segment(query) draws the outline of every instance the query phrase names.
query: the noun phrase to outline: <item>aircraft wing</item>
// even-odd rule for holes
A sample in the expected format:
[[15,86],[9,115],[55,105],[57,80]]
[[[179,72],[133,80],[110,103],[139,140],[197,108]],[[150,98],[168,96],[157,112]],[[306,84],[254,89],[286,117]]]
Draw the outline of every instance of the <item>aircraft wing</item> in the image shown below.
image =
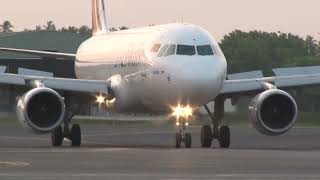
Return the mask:
[[6,73],[0,73],[0,84],[18,85],[25,86],[31,86],[35,83],[38,82],[42,83],[45,87],[60,90],[77,92],[92,93],[99,93],[108,94],[108,89],[110,85],[109,82],[101,80],[94,80],[76,79],[60,78],[35,76],[21,75]]
[[[253,94],[257,92],[263,91],[269,88],[273,88],[274,87],[282,89],[294,88],[298,87],[313,86],[320,85],[320,66],[313,66],[309,67],[284,68],[274,69],[272,70],[276,76],[268,77],[262,77],[258,71],[256,73],[248,72],[244,73],[240,73],[229,80],[226,80],[221,91],[220,95],[231,96],[244,94]],[[254,74],[261,77],[247,77]]]
[[10,48],[6,48],[0,47],[0,51],[6,52],[10,52],[14,53],[23,54],[34,55],[42,57],[57,58],[66,59],[70,59],[74,60],[76,56],[75,54],[62,53],[54,52],[41,51],[35,50],[20,49]]

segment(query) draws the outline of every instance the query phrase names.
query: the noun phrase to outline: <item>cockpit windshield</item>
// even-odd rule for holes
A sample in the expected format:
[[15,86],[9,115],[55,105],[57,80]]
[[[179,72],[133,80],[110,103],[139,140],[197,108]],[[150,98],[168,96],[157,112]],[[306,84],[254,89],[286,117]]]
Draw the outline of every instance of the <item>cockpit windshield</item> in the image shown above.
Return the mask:
[[157,56],[159,57],[163,56],[163,55],[168,48],[170,46],[167,44],[163,46],[160,50]]
[[166,52],[165,52],[163,56],[166,57],[172,55],[174,55],[176,52],[176,45],[170,45]]
[[184,45],[177,45],[177,53],[175,54],[180,55],[185,55],[192,56],[196,54],[195,47],[196,46]]
[[160,44],[156,44],[152,47],[151,51],[155,53],[157,53],[157,57],[165,57],[173,55],[177,55],[192,56],[196,55],[203,56],[210,56],[219,55],[219,53],[215,51],[217,51],[215,46],[211,45],[202,45],[196,46],[188,45],[184,45],[178,44],[180,45],[170,44],[166,44],[162,45]]
[[202,46],[197,46],[197,51],[198,55],[203,56],[214,55],[211,45],[204,45]]

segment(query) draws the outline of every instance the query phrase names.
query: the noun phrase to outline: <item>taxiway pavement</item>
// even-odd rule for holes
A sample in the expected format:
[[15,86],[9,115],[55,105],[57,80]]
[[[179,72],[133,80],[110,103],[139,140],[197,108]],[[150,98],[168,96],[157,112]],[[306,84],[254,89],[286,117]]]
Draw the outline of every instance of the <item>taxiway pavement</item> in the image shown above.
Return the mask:
[[294,129],[284,136],[276,137],[268,137],[258,134],[254,129],[246,128],[231,128],[232,140],[230,149],[217,149],[218,144],[214,142],[214,147],[209,149],[200,149],[199,135],[200,127],[195,127],[191,129],[193,137],[193,149],[174,149],[174,128],[141,126],[112,126],[105,124],[82,124],[83,144],[80,148],[69,148],[69,142],[65,141],[63,147],[57,148],[50,147],[49,135],[31,135],[22,130],[22,128],[13,124],[0,124],[0,180],[8,179],[12,180],[19,179],[66,179],[70,180],[95,179],[127,179],[136,180],[151,179],[155,180],[162,179],[255,179],[320,179],[320,128],[298,128]]

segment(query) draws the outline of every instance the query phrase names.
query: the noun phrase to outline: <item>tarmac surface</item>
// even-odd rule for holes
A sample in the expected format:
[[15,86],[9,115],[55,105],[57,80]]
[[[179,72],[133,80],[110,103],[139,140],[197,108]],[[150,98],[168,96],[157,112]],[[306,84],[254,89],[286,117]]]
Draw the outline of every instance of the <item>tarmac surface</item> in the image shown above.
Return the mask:
[[219,149],[216,141],[213,148],[207,149],[200,148],[199,135],[200,127],[193,127],[191,131],[193,139],[193,149],[174,149],[174,128],[138,126],[112,126],[104,124],[82,125],[83,139],[83,145],[79,148],[73,148],[69,147],[70,142],[65,141],[63,147],[55,148],[50,147],[49,135],[34,135],[26,133],[23,129],[18,126],[10,124],[0,124],[0,180],[35,179],[49,180],[54,179],[78,180],[111,179],[123,179],[138,180],[151,179],[155,180],[196,179],[204,180],[209,179],[320,179],[320,128],[298,128],[294,129],[284,136],[276,137],[268,137],[258,134],[254,129],[246,128],[231,128],[231,149]]

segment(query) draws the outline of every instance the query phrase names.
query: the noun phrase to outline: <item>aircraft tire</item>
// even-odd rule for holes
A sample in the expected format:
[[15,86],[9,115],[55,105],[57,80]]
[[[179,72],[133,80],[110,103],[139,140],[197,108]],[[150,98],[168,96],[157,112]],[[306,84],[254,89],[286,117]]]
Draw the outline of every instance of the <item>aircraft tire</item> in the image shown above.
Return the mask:
[[187,148],[191,148],[192,142],[192,137],[190,133],[186,133],[185,136],[184,141],[186,149]]
[[230,146],[230,128],[227,126],[222,126],[221,128],[220,126],[219,133],[219,139],[218,137],[219,143],[221,148],[229,148]]
[[71,142],[71,146],[74,147],[79,147],[81,144],[81,132],[80,125],[78,124],[74,124],[73,126],[72,124],[71,133],[71,138],[70,136]]
[[204,148],[210,148],[212,143],[213,137],[213,133],[211,127],[209,125],[206,125],[202,126],[200,138],[201,142],[201,146]]
[[176,148],[180,148],[181,147],[182,137],[181,133],[176,133]]
[[60,127],[59,125],[51,134],[51,140],[52,146],[56,147],[61,146],[63,142],[64,136],[62,129],[61,125]]

